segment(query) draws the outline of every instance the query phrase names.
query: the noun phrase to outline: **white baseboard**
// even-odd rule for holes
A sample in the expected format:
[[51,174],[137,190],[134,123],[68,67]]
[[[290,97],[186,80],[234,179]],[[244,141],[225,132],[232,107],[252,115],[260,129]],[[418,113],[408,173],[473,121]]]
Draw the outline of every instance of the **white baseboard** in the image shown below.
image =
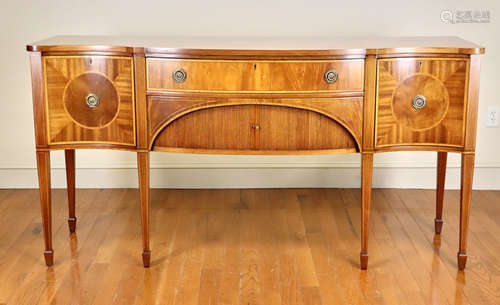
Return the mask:
[[[360,169],[356,167],[330,167],[324,168],[314,167],[292,168],[279,167],[267,168],[152,168],[151,173],[151,188],[157,188],[322,188],[358,188],[360,184]],[[434,167],[374,167],[373,186],[377,188],[420,188],[431,189],[435,188],[435,175],[436,171]],[[137,168],[78,168],[76,182],[78,188],[137,188]],[[38,186],[35,168],[6,168],[0,170],[0,188],[34,188]],[[500,189],[500,167],[479,167],[475,169],[474,189]],[[446,188],[451,189],[458,189],[460,185],[460,167],[449,167],[447,171]],[[52,172],[52,187],[57,188],[65,188],[65,172],[63,168],[54,168]]]

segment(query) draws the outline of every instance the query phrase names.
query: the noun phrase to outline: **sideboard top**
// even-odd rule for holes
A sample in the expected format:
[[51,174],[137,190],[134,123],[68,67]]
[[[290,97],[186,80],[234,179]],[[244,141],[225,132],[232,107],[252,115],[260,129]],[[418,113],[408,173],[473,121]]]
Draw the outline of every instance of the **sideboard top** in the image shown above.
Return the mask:
[[416,37],[379,37],[375,36],[367,37],[194,37],[114,36],[55,36],[44,40],[27,45],[27,50],[34,52],[107,52],[129,54],[155,54],[202,55],[283,56],[309,56],[387,54],[418,53],[457,54],[483,54],[485,48],[457,37],[442,36]]

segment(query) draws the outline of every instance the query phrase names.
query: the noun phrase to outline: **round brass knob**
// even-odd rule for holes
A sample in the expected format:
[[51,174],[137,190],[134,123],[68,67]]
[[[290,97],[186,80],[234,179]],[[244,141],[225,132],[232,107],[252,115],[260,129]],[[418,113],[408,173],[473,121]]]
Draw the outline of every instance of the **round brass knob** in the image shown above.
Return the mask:
[[176,69],[173,73],[173,79],[178,83],[182,83],[186,80],[187,76],[187,73],[182,69]]
[[95,94],[91,93],[87,95],[85,99],[86,103],[90,108],[94,108],[97,107],[100,101],[99,97]]
[[413,108],[417,109],[418,110],[424,108],[426,105],[426,100],[425,96],[421,95],[418,95],[414,97],[412,103]]
[[338,73],[335,69],[331,69],[327,71],[326,71],[324,75],[324,79],[327,83],[331,84],[335,83],[338,79]]

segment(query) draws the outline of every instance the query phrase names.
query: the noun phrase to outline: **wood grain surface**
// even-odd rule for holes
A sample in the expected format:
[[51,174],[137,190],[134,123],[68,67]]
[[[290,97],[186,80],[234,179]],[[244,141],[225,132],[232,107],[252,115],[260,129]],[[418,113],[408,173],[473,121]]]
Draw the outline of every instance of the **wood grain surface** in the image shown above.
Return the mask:
[[[256,60],[252,61],[238,60],[181,60],[154,58],[147,58],[147,89],[155,91],[234,92],[258,93],[262,92],[277,93],[330,92],[341,92],[346,91],[363,92],[363,83],[364,62],[362,59],[352,60],[320,61],[322,60],[306,61],[268,61]],[[337,82],[327,83],[324,78],[326,72],[334,69],[338,74]],[[178,68],[186,72],[186,79],[182,82],[174,81],[173,74]]]
[[[180,118],[191,115],[199,116],[195,113],[204,109],[222,107],[221,110],[232,110],[235,105],[264,105],[280,107],[285,107],[309,110],[327,117],[339,124],[348,131],[355,141],[359,152],[362,134],[362,115],[363,103],[362,98],[333,98],[273,99],[253,99],[249,98],[243,99],[234,98],[230,99],[212,98],[201,99],[195,98],[161,97],[152,96],[148,98],[148,116],[150,147],[153,148],[153,142],[168,125]],[[299,132],[301,129],[289,130],[289,126],[280,129],[279,123],[285,123],[281,121],[270,122],[268,118],[254,115],[252,118],[248,113],[243,117],[239,118],[237,113],[224,113],[220,111],[215,111],[219,113],[216,118],[220,119],[227,115],[225,119],[216,123],[221,125],[229,124],[228,119],[235,125],[247,126],[246,131],[250,125],[258,125],[261,119],[268,120],[267,124],[272,124],[273,133],[283,132],[288,133]],[[239,134],[241,141],[248,141],[242,146],[249,147],[251,143],[245,130],[244,134]],[[200,121],[198,127],[204,125],[208,129],[213,127],[207,126],[216,122],[205,120]],[[216,139],[204,139],[205,143]],[[186,129],[182,133],[192,133]],[[217,133],[220,138],[224,134]],[[231,152],[238,153],[236,149]],[[230,135],[235,135],[233,130]],[[173,142],[176,139],[168,139]],[[190,127],[195,125],[186,125]],[[207,131],[199,130],[206,133]]]
[[473,191],[472,196],[468,266],[465,271],[456,271],[459,217],[459,191],[444,191],[444,216],[446,228],[440,236],[434,236],[435,192],[430,190],[373,189],[370,232],[370,268],[365,271],[359,270],[360,191],[355,189],[168,190],[151,189],[151,231],[155,233],[151,240],[152,257],[151,268],[144,269],[140,260],[141,236],[139,193],[137,189],[76,189],[79,226],[76,234],[69,234],[67,228],[67,206],[65,190],[53,190],[53,231],[56,259],[53,268],[47,268],[40,253],[42,226],[40,222],[37,190],[0,190],[0,268],[0,304],[12,305],[79,304],[93,305],[124,304],[174,304],[316,305],[349,304],[424,305],[431,304],[484,305],[499,304],[498,279],[500,240],[500,206],[491,203],[500,201],[500,191]]
[[345,128],[334,120],[316,112],[289,107],[265,105],[237,105],[208,108],[193,112],[177,119],[167,126],[157,137],[153,145],[155,150],[162,150],[168,148],[175,148],[217,150],[225,150],[229,153],[233,150],[258,150],[278,153],[282,151],[330,150],[341,149],[351,149],[356,152],[357,146],[355,140]]
[[[135,122],[133,68],[132,59],[125,57],[97,56],[43,56],[46,95],[45,100],[47,112],[48,144],[90,143],[117,144],[135,146]],[[95,107],[89,107],[86,102],[86,97],[90,94],[96,94],[99,98],[99,104]]]
[[423,53],[442,54],[483,54],[485,48],[457,37],[443,36],[397,37],[370,36],[350,37],[316,37],[312,36],[294,37],[211,37],[207,36],[199,37],[180,36],[174,37],[128,36],[56,36],[27,45],[27,50],[31,51],[59,53],[70,52],[112,52],[124,54],[153,54],[176,57],[195,56],[219,56],[226,57],[230,56],[245,57],[329,57],[339,55],[352,55],[379,54],[383,55],[394,54]]
[[[403,145],[425,145],[464,146],[466,97],[469,61],[465,59],[400,58],[379,60],[378,69],[376,112],[376,147],[381,147]],[[413,106],[413,99],[418,96],[422,96],[427,100],[424,108],[418,109]]]

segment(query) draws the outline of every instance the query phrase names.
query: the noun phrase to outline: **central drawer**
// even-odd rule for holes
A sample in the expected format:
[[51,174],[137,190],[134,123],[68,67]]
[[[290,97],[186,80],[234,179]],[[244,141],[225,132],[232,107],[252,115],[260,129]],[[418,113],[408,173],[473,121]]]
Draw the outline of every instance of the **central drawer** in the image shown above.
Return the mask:
[[305,60],[301,61],[283,60],[212,60],[147,58],[147,90],[152,91],[167,91],[206,92],[225,92],[248,93],[254,92],[265,93],[307,92],[311,93],[318,92],[363,92],[364,59],[340,60]]

